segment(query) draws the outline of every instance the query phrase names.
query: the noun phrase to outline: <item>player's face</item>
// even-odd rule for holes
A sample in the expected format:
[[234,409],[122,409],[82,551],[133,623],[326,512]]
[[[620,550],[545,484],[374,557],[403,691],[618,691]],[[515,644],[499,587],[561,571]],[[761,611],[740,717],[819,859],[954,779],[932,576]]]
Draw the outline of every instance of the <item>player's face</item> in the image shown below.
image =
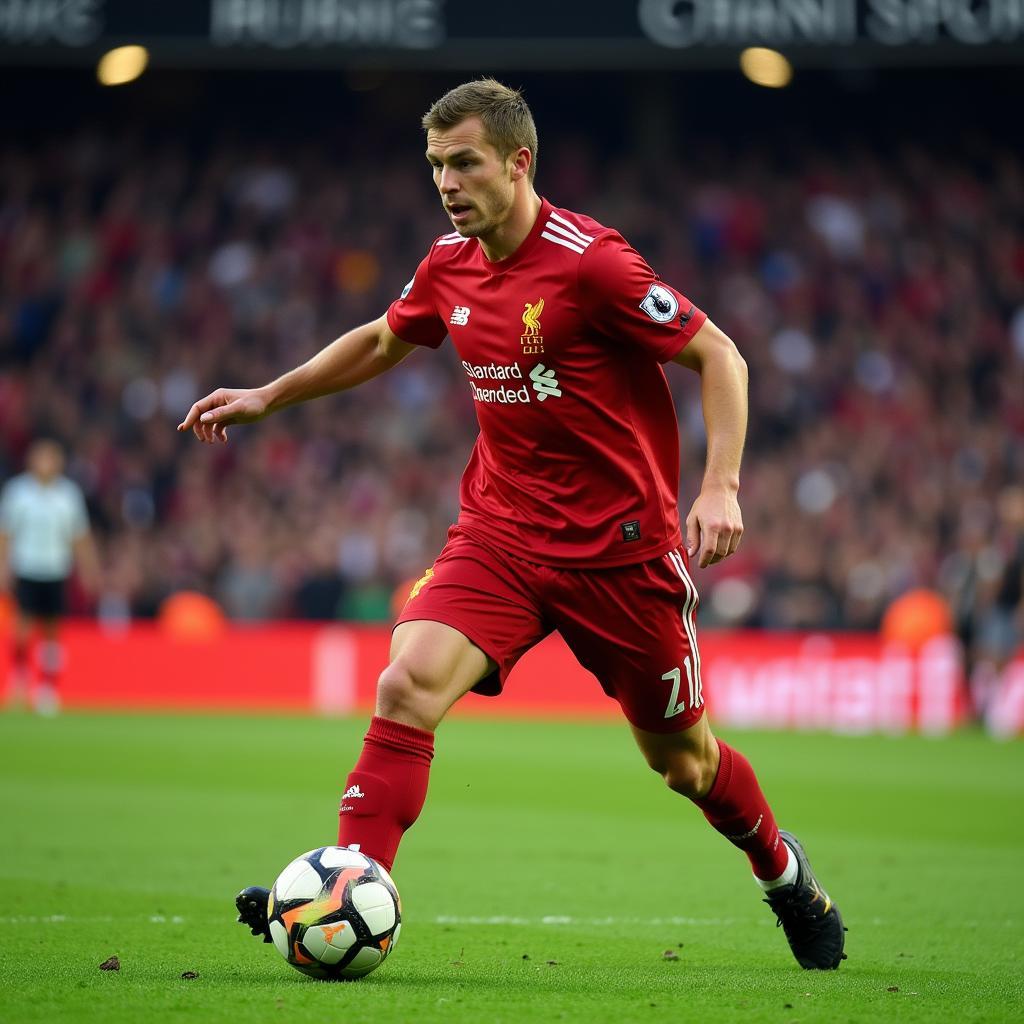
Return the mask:
[[456,231],[464,237],[484,237],[507,219],[513,207],[514,193],[513,159],[504,159],[487,139],[481,119],[474,116],[447,130],[429,130],[427,137],[427,158],[433,169],[433,177],[446,211]]
[[63,469],[63,454],[61,450],[56,444],[46,441],[34,443],[27,456],[27,465],[31,473],[39,479],[45,481],[51,480],[59,476]]

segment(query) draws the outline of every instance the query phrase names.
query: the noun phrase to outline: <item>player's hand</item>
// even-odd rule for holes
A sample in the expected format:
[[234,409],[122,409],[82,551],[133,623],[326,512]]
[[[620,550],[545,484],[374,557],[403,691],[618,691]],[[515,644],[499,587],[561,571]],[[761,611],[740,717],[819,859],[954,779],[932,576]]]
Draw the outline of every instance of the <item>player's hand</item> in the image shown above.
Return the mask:
[[686,549],[691,560],[699,554],[699,566],[703,568],[721,561],[737,550],[743,533],[742,517],[736,492],[732,487],[710,487],[705,485],[691,508],[686,520]]
[[268,402],[263,389],[225,389],[221,388],[194,403],[182,423],[178,425],[177,430],[183,432],[191,429],[197,438],[204,443],[212,443],[216,440],[227,442],[227,426],[232,425],[250,423],[260,419],[268,413]]

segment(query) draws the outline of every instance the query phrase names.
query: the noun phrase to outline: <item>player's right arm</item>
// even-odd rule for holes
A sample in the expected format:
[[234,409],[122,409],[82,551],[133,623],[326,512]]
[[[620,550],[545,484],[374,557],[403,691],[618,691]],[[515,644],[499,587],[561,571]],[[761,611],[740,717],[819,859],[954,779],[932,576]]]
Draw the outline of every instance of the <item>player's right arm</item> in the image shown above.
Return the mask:
[[9,483],[4,485],[0,497],[0,593],[8,593],[12,587],[13,574],[10,565],[10,538],[13,526],[12,489]]
[[199,440],[208,443],[227,440],[226,427],[253,422],[288,406],[357,386],[392,368],[416,347],[403,341],[390,329],[386,315],[372,322],[356,328],[336,339],[306,362],[266,385],[253,389],[218,389],[195,403],[177,429],[181,432],[191,429]]

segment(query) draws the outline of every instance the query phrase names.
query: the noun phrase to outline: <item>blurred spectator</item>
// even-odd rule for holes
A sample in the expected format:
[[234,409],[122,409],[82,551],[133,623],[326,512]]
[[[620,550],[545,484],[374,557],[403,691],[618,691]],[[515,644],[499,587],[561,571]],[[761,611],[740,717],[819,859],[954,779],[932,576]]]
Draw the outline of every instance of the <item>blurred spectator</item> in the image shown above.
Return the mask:
[[959,553],[950,560],[946,573],[962,606],[961,612],[967,627],[962,634],[968,654],[968,677],[975,712],[982,717],[1001,683],[1004,672],[1024,639],[1024,486],[1015,485],[1004,488],[996,500],[991,532],[971,537],[970,552]]
[[334,620],[341,616],[345,594],[345,584],[340,570],[335,531],[325,527],[313,535],[308,542],[308,568],[295,589],[292,612],[298,618],[310,620]]

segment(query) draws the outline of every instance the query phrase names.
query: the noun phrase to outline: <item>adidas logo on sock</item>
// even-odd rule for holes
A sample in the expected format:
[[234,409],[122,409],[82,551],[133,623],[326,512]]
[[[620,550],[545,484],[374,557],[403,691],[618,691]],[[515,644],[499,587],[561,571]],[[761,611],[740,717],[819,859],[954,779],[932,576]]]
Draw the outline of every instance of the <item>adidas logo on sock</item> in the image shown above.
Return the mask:
[[363,798],[365,794],[361,790],[358,784],[354,784],[347,789],[343,795],[342,799],[359,798]]

